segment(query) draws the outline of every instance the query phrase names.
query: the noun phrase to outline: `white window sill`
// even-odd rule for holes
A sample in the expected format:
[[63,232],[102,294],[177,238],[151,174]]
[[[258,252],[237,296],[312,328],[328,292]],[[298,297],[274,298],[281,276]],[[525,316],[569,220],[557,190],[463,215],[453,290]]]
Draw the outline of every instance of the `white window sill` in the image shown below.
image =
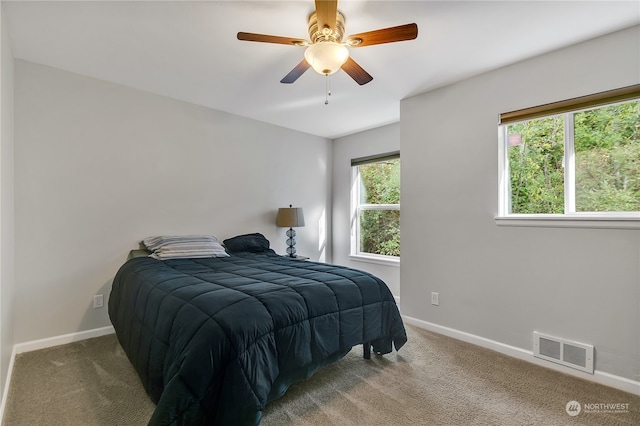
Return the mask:
[[384,256],[366,255],[362,254],[354,255],[353,254],[349,256],[350,260],[354,261],[370,263],[379,264],[381,265],[399,267],[400,265],[400,257]]
[[625,229],[640,230],[640,214],[618,215],[583,215],[578,214],[574,215],[519,215],[495,216],[495,223],[499,226],[530,227],[548,227],[571,228],[619,229]]

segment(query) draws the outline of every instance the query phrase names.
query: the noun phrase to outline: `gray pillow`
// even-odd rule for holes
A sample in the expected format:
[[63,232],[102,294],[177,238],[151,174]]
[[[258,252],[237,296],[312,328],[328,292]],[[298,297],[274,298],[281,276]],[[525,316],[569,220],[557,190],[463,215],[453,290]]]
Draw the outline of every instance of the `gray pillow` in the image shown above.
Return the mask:
[[229,255],[217,240],[215,236],[209,235],[188,235],[184,236],[156,236],[145,238],[142,242],[147,249],[152,252],[151,257],[160,260],[183,258],[198,258],[221,257],[228,257]]

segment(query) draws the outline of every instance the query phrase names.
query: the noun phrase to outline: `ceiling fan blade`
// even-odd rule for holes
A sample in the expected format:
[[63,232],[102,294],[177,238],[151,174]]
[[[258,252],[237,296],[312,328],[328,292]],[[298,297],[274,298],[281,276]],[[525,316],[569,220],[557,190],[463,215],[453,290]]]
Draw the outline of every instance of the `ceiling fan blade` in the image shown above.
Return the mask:
[[371,81],[374,78],[370,75],[359,65],[358,65],[350,56],[344,64],[343,64],[341,68],[360,85],[364,85]]
[[268,35],[251,33],[242,32],[238,32],[237,35],[238,40],[260,42],[282,44],[288,45],[303,46],[307,44],[306,40],[295,38],[285,37]]
[[321,31],[325,26],[329,28],[334,31],[336,27],[337,7],[337,0],[315,0],[316,12],[318,28]]
[[417,24],[412,23],[399,26],[382,29],[351,35],[347,37],[346,41],[350,47],[361,47],[380,44],[402,41],[415,39],[418,34],[418,29]]
[[307,61],[304,59],[289,72],[280,82],[286,84],[290,84],[296,81],[310,66]]

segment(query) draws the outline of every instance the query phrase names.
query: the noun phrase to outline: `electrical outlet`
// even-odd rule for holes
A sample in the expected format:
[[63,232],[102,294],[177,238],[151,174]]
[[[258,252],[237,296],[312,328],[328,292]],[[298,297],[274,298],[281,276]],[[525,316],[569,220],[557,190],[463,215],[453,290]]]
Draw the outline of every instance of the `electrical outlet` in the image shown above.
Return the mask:
[[101,294],[96,294],[98,295],[94,295],[93,302],[93,308],[101,308],[104,306],[104,302],[103,295]]
[[435,292],[432,292],[431,295],[431,304],[434,305],[439,305],[439,293]]

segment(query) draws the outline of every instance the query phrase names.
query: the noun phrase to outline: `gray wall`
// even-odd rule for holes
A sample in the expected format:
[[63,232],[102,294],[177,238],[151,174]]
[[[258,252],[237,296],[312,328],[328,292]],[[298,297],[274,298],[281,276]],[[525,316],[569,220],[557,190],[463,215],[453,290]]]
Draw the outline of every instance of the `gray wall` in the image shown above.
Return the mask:
[[[0,16],[0,163],[0,395],[5,384],[14,342],[13,333],[14,320],[13,313],[15,272],[14,263],[14,153],[13,130],[13,68],[14,64],[7,29],[4,20],[4,16]],[[0,7],[0,15],[2,15],[2,7]]]
[[400,125],[396,123],[351,135],[334,140],[333,157],[333,228],[333,262],[339,264],[367,271],[376,275],[386,282],[394,295],[399,298],[400,292],[400,265],[392,266],[350,259],[350,223],[351,159],[386,153],[400,150]]
[[285,247],[285,229],[275,227],[276,209],[293,204],[304,208],[306,227],[298,229],[298,252],[314,259],[329,258],[326,228],[331,189],[331,141],[302,133],[177,101],[94,79],[22,61],[15,60],[15,179],[16,237],[15,342],[22,342],[110,325],[106,308],[92,309],[93,294],[103,293],[107,299],[113,277],[131,249],[144,237],[157,234],[211,233],[222,239],[246,232],[261,232],[270,239],[275,250],[283,254]]
[[[532,59],[403,101],[401,105],[402,193],[402,227],[401,304],[404,315],[531,351],[533,330],[594,345],[596,349],[596,370],[640,381],[640,230],[496,227],[498,173],[497,164],[497,119],[499,113],[640,83],[640,28],[635,27]],[[440,306],[429,305],[431,291],[440,292]]]

